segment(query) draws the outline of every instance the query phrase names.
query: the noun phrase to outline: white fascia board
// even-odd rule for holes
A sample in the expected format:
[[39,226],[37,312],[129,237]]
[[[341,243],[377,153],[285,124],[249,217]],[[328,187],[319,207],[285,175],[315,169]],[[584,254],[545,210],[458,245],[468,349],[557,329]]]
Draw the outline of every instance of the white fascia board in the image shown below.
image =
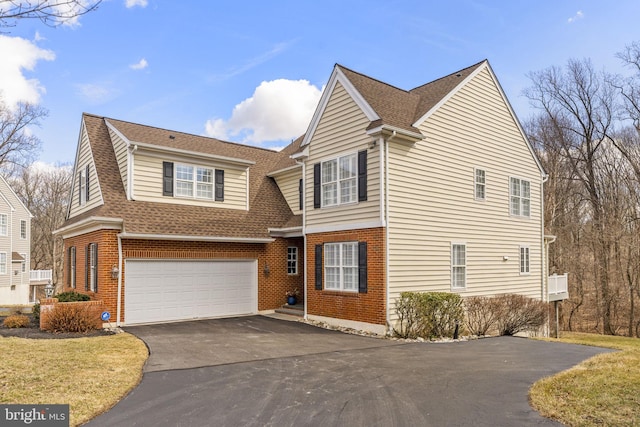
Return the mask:
[[309,147],[307,146],[301,151],[293,154],[289,157],[291,158],[297,161],[298,161],[301,159],[303,159],[308,158],[309,154]]
[[211,154],[180,149],[133,141],[132,144],[140,149],[157,152],[174,154],[211,160],[214,160],[246,167],[256,164],[254,161]]
[[191,241],[215,242],[228,243],[270,243],[276,240],[273,238],[250,238],[234,237],[212,236],[177,235],[156,234],[134,233],[123,232],[118,235],[123,239],[157,240]]
[[275,237],[281,237],[285,238],[292,237],[302,237],[303,233],[302,226],[297,227],[279,228],[268,228],[269,234]]
[[52,234],[57,235],[61,235],[63,239],[72,237],[94,231],[106,229],[113,229],[118,230],[122,229],[123,219],[119,218],[101,217],[90,217],[76,223],[54,230]]
[[370,121],[378,120],[380,118],[374,110],[366,101],[336,64],[324,90],[318,105],[303,139],[301,146],[305,146],[309,144],[317,127],[337,83],[340,82],[347,92],[352,98]]
[[299,163],[296,164],[267,174],[268,177],[273,177],[289,171],[301,168],[303,166]]
[[78,162],[80,154],[80,148],[82,140],[82,133],[86,130],[84,118],[84,114],[81,121],[81,125],[76,148],[76,152],[72,174],[72,179],[67,206],[67,211],[65,217],[69,219],[71,209],[71,205],[73,200],[73,196],[76,182]]

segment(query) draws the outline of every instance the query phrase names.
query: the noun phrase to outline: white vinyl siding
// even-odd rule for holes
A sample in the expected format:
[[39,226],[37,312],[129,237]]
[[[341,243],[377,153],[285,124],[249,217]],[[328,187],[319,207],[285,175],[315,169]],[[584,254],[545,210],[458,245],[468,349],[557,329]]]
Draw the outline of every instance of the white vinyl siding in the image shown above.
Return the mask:
[[[391,143],[389,154],[389,220],[388,224],[389,268],[389,309],[393,316],[393,303],[402,291],[451,291],[451,242],[466,242],[466,288],[461,292],[463,296],[490,295],[509,292],[540,298],[542,276],[541,173],[489,71],[484,69],[419,126],[428,139],[411,146]],[[530,180],[531,219],[510,216],[509,176],[520,176]],[[486,171],[485,184],[490,195],[482,204],[476,201],[470,173],[478,164]],[[520,275],[518,267],[518,249],[521,242],[530,242],[531,275]]]
[[344,243],[324,243],[324,250],[325,289],[330,290],[349,291],[358,292],[358,242],[346,242]]
[[[143,154],[139,151],[135,153],[134,166],[134,192],[136,200],[201,206],[214,206],[220,208],[225,208],[247,210],[247,178],[248,170],[244,168],[236,168],[220,163],[210,163],[195,164],[180,160]],[[174,182],[178,182],[178,175],[175,169],[177,165],[189,165],[198,168],[213,170],[217,169],[224,170],[224,201],[216,201],[212,198],[205,197],[208,190],[208,184],[205,180],[205,175],[201,175],[202,182],[197,182],[198,174],[195,169],[191,178],[192,185],[184,185],[179,191],[190,191],[190,194],[199,189],[200,197],[181,197],[174,186],[174,197],[162,197],[163,179],[163,161],[174,162]]]
[[[304,182],[305,188],[305,208],[306,226],[312,228],[333,227],[347,227],[353,224],[379,222],[381,217],[380,196],[380,149],[369,150],[372,138],[365,133],[370,122],[341,84],[337,83],[321,118],[311,139],[309,147],[309,157],[306,163]],[[367,160],[367,201],[363,201],[334,206],[330,209],[314,209],[313,186],[313,165],[355,153],[362,150],[368,150]],[[354,196],[357,202],[357,192],[354,188]],[[351,190],[345,190],[345,198]]]
[[531,197],[530,182],[526,180],[512,177],[510,177],[510,209],[511,215],[518,216],[529,217],[531,212]]
[[480,169],[476,168],[474,171],[475,196],[475,199],[483,201],[486,197],[486,172],[484,169]]
[[466,245],[461,243],[453,243],[451,246],[451,286],[452,290],[458,290],[466,288]]
[[[71,195],[70,218],[74,217],[86,211],[103,204],[100,188],[93,161],[90,143],[85,127],[83,122],[81,130],[81,135],[75,167],[75,171],[73,179],[73,187]],[[79,186],[86,184],[81,184],[78,179],[81,172],[86,174],[87,164],[89,167],[89,200],[80,205],[79,195]],[[86,197],[86,190],[83,188],[83,198]]]
[[302,210],[300,209],[299,194],[299,182],[302,177],[302,168],[295,168],[275,175],[274,178],[278,186],[294,215],[302,214]]

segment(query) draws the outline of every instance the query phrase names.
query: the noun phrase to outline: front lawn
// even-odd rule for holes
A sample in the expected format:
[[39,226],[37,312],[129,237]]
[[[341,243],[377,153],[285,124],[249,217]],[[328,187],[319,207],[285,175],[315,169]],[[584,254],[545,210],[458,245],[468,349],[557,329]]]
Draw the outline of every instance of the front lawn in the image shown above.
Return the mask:
[[70,404],[70,425],[74,426],[85,422],[110,408],[138,384],[142,376],[142,368],[148,356],[148,351],[144,343],[132,335],[125,333],[115,335],[66,339],[29,339],[9,337],[0,337],[0,353],[2,357],[0,372],[0,403],[39,404]]
[[532,406],[546,417],[552,418],[570,426],[640,426],[640,339],[589,334],[564,332],[561,338],[555,341],[618,349],[618,352],[598,355],[568,370],[536,382],[531,389],[529,394]]

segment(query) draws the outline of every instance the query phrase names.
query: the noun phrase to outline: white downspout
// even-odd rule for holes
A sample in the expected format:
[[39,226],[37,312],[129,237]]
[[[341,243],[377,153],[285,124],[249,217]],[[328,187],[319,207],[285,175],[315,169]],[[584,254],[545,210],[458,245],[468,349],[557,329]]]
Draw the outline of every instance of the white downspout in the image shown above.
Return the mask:
[[389,258],[389,228],[390,224],[389,217],[389,143],[396,135],[395,129],[388,139],[381,138],[385,142],[381,145],[384,147],[384,156],[385,160],[384,165],[384,181],[385,192],[384,196],[385,204],[385,272],[386,304],[386,314],[387,332],[391,331],[390,310],[390,292],[389,265],[390,267]]
[[122,292],[122,283],[123,265],[122,244],[121,233],[118,233],[117,237],[118,249],[118,262],[119,270],[118,279],[117,300],[116,325],[118,328],[121,324],[121,314]]
[[[541,255],[542,271],[541,284],[542,302],[548,302],[548,264],[547,260],[548,256],[547,252],[548,248],[545,241],[544,234],[544,183],[548,180],[549,176],[545,174],[542,179],[540,186],[541,208],[541,248],[542,252]],[[548,318],[546,331],[544,331],[544,335],[548,338],[550,327]]]
[[297,162],[295,163],[300,163],[302,166],[302,178],[303,182],[302,193],[302,219],[303,247],[304,264],[303,266],[304,270],[303,301],[304,301],[303,308],[303,319],[308,321],[307,300],[308,272],[308,258],[306,228],[306,189],[307,185],[306,174],[306,162]]

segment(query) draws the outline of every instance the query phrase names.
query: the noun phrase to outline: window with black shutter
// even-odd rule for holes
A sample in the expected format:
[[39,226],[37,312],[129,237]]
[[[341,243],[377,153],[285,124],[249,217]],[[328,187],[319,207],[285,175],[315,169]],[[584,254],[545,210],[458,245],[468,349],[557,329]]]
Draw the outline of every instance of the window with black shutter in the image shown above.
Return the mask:
[[172,162],[163,162],[163,196],[173,196],[173,176],[174,168]]

